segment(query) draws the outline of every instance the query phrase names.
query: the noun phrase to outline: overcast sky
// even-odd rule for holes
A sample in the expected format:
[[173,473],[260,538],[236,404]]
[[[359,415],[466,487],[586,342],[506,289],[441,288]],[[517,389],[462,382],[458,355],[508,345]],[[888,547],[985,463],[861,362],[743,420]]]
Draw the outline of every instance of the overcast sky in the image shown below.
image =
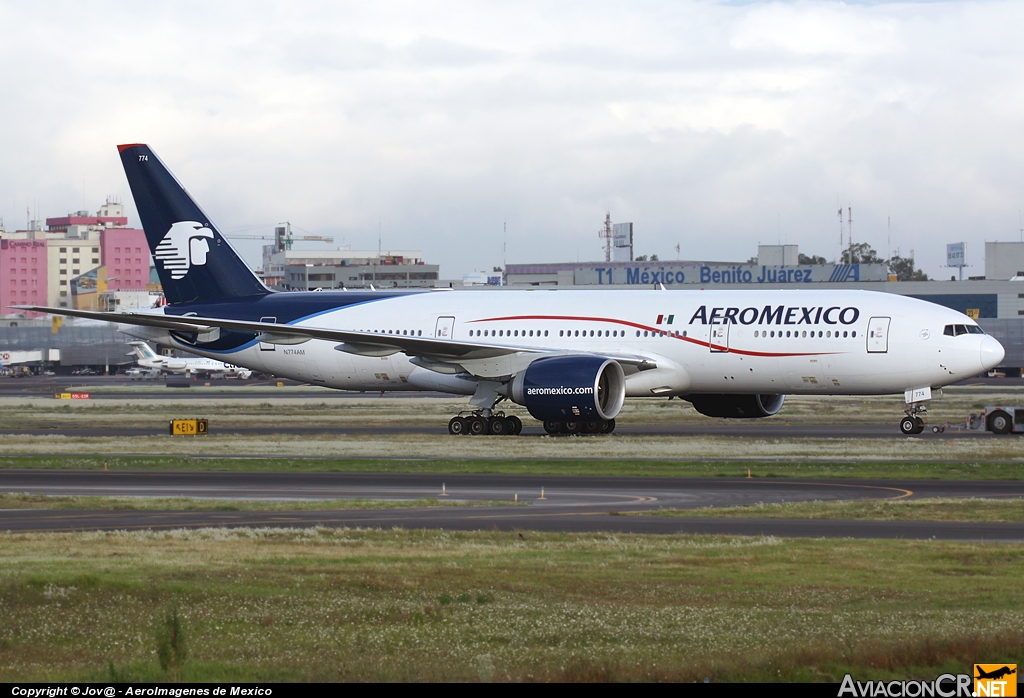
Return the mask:
[[[145,2],[0,2],[0,212],[8,229],[25,227],[26,206],[41,218],[98,206],[109,193],[123,197],[137,222],[115,144],[148,142],[224,232],[268,233],[279,220],[362,249],[376,247],[379,220],[384,248],[417,249],[448,278],[502,264],[515,263],[604,259],[597,233],[608,210],[614,222],[633,221],[637,253],[688,259],[747,260],[761,243],[798,243],[802,252],[835,258],[839,249],[838,206],[853,208],[853,237],[880,250],[911,251],[928,274],[945,278],[945,243],[966,241],[970,275],[984,274],[984,240],[1019,240],[1024,199],[1024,2],[506,2]],[[261,242],[238,243],[254,264]]]

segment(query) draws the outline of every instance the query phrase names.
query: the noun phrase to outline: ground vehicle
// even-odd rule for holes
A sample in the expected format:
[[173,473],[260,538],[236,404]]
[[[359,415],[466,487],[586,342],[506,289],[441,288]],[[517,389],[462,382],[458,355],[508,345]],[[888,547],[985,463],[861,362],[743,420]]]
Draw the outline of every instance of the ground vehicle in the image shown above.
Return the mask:
[[932,427],[933,433],[941,433],[948,429],[982,430],[991,432],[995,434],[1024,433],[1024,405],[1016,406],[986,406],[980,414],[971,414],[965,424],[954,424],[936,425]]

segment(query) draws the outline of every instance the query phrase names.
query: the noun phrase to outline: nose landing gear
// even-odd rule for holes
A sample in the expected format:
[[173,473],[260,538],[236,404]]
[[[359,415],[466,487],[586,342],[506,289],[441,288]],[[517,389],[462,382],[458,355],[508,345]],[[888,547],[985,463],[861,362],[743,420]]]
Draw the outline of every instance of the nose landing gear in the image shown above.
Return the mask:
[[922,433],[925,427],[925,422],[919,415],[926,413],[927,409],[925,405],[920,403],[911,403],[905,411],[906,416],[900,421],[900,431],[906,435],[914,435]]

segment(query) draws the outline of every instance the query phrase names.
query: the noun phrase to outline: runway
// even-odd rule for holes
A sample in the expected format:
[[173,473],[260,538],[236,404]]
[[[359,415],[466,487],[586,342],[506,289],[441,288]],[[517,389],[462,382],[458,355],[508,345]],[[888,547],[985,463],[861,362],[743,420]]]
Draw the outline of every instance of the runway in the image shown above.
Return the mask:
[[[948,430],[934,435],[928,428],[921,435],[903,436],[897,424],[836,424],[792,425],[770,420],[752,420],[712,421],[707,422],[683,424],[631,424],[624,422],[617,425],[613,436],[714,436],[744,438],[835,438],[903,440],[907,438],[926,439],[940,439],[1015,438],[1014,435],[999,436],[983,431]],[[410,434],[448,436],[447,425],[439,423],[435,426],[382,426],[370,425],[348,426],[279,424],[273,427],[273,434],[290,435],[406,435]],[[0,428],[0,435],[99,437],[166,436],[168,427],[71,427],[62,425],[49,428]],[[265,437],[269,434],[268,427],[220,426],[213,415],[210,419],[210,433],[224,435],[251,435]],[[539,438],[548,436],[541,426],[525,425],[522,434],[517,437],[495,436],[475,437],[466,434],[452,439],[472,439],[487,438],[505,441],[518,438]],[[608,438],[604,436],[558,436],[549,438]],[[207,415],[197,412],[199,418]]]
[[512,501],[518,493],[520,506],[465,506],[356,510],[247,512],[243,511],[152,511],[0,510],[0,532],[162,529],[216,526],[296,527],[327,526],[477,530],[601,532],[668,534],[705,533],[791,537],[889,538],[1024,542],[1024,524],[851,521],[811,519],[743,519],[636,516],[628,514],[659,509],[690,509],[793,501],[949,497],[1024,497],[1024,481],[857,480],[814,480],[560,476],[301,473],[143,472],[0,470],[0,491],[54,495],[169,496],[227,499],[291,500],[443,498],[451,502]]

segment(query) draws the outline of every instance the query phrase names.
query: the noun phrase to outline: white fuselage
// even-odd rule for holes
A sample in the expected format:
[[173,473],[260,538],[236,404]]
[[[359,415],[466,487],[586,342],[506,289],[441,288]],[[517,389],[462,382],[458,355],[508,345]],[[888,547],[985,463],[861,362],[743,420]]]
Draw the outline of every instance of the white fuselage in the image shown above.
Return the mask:
[[201,374],[210,374],[247,377],[251,374],[251,370],[239,367],[209,358],[190,359],[160,356],[154,356],[146,358],[137,358],[137,364],[143,368],[156,369],[169,373],[186,375]]
[[[471,291],[420,293],[343,307],[297,321],[294,325],[384,334],[410,334],[469,343],[522,347],[522,353],[467,362],[472,376],[504,380],[526,366],[539,351],[549,353],[587,353],[646,358],[657,364],[656,370],[626,370],[626,396],[682,395],[708,393],[887,394],[957,382],[992,368],[1004,357],[1000,344],[984,334],[944,335],[946,325],[977,325],[960,312],[916,299],[881,292],[834,290],[637,291],[633,290],[539,291]],[[472,394],[476,383],[457,368],[440,372],[414,364],[403,354],[364,356],[340,351],[336,342],[313,340],[293,345],[249,344],[230,352],[211,352],[203,355],[281,376],[347,390],[437,390],[459,394]],[[202,354],[201,350],[161,334],[160,341]],[[154,331],[128,327],[127,332],[154,337]]]

